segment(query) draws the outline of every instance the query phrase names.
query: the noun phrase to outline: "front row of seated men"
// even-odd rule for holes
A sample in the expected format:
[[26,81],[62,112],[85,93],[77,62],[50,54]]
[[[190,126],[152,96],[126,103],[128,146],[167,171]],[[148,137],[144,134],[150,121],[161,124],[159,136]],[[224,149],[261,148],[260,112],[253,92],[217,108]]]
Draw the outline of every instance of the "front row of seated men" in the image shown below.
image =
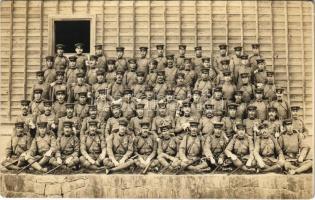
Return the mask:
[[32,170],[36,170],[46,174],[49,169],[60,168],[68,170],[88,169],[92,171],[100,171],[104,169],[104,173],[111,173],[123,170],[133,173],[136,168],[142,173],[149,171],[162,173],[166,171],[172,173],[180,171],[189,171],[194,173],[222,171],[241,170],[248,172],[283,172],[291,174],[298,174],[312,169],[312,160],[307,157],[310,149],[306,144],[304,136],[300,133],[293,130],[292,119],[284,120],[283,125],[285,129],[284,133],[276,139],[270,131],[267,123],[261,123],[254,138],[248,135],[245,126],[240,123],[236,125],[236,134],[229,140],[222,128],[223,122],[214,122],[214,134],[202,135],[198,127],[199,122],[192,120],[186,128],[186,134],[182,137],[175,136],[174,132],[167,123],[163,124],[159,127],[159,136],[149,129],[149,122],[145,121],[141,122],[141,129],[139,134],[134,134],[127,129],[128,121],[120,118],[118,128],[113,130],[105,140],[105,135],[101,133],[97,127],[97,121],[91,120],[86,133],[78,138],[74,133],[74,124],[70,121],[64,121],[63,134],[57,137],[48,128],[47,122],[41,122],[37,124],[38,130],[34,139],[24,132],[24,122],[15,123],[15,131],[6,150],[6,158],[1,164],[8,169],[19,170],[28,167]]

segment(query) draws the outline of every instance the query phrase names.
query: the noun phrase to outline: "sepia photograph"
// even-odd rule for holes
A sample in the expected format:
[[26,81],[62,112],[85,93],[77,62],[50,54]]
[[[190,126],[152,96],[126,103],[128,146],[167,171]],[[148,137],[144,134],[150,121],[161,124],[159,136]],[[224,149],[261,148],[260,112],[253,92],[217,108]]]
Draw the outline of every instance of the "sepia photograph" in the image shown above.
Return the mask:
[[314,175],[313,171],[314,129],[314,2],[309,0],[81,0],[0,0],[0,72],[1,76],[0,109],[0,197],[5,198],[73,198],[220,199],[314,199]]

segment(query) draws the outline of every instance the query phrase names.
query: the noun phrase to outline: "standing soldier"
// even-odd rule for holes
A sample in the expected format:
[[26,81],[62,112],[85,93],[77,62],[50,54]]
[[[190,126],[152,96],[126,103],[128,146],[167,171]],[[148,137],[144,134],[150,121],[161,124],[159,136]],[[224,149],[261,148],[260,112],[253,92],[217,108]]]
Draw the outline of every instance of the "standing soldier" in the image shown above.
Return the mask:
[[222,88],[223,98],[227,100],[228,101],[232,100],[235,90],[236,92],[236,87],[232,81],[231,71],[227,70],[225,70],[224,72],[223,70],[224,81],[222,85]]
[[245,103],[250,103],[254,96],[255,86],[251,83],[249,81],[249,73],[242,73],[240,74],[241,80],[241,84],[242,85],[238,86],[239,90],[243,91],[242,98]]
[[252,168],[251,169],[254,159],[254,145],[251,137],[246,134],[245,127],[243,124],[238,124],[237,127],[237,132],[230,141],[226,148],[224,152],[225,152],[226,155],[230,160],[234,166],[241,169],[245,171],[252,172],[256,170]]
[[103,45],[99,44],[98,44],[96,45],[95,46],[95,55],[97,56],[96,67],[96,68],[101,69],[105,71],[106,71],[106,68],[107,60],[106,56],[103,51]]
[[56,97],[57,101],[54,102],[52,106],[52,110],[55,114],[58,120],[59,119],[62,117],[66,116],[66,90],[62,89],[58,89],[57,91],[56,89]]
[[238,69],[237,74],[235,74],[235,78],[236,84],[239,88],[244,82],[242,80],[241,74],[245,73],[248,74],[249,82],[252,83],[253,83],[253,71],[254,71],[251,67],[250,63],[249,62],[248,55],[244,54],[241,57],[241,64]]
[[122,71],[124,72],[128,70],[128,61],[124,56],[124,52],[125,48],[123,47],[116,47],[116,50],[117,56],[115,64],[116,68],[118,71]]
[[54,65],[54,57],[52,56],[46,56],[46,63],[44,71],[44,75],[45,83],[49,84],[53,82],[54,80],[55,82],[56,76],[56,70],[53,65]]
[[123,83],[123,79],[124,71],[117,70],[116,73],[116,77],[115,81],[112,85],[111,89],[112,93],[111,95],[114,99],[118,99],[122,97],[124,92],[124,89],[125,87]]
[[35,170],[43,172],[47,172],[47,165],[50,161],[53,156],[54,156],[56,149],[56,140],[55,136],[48,131],[47,126],[47,122],[42,122],[37,124],[38,130],[38,134],[33,140],[30,148],[27,154],[27,160]]
[[267,101],[266,103],[263,99],[263,89],[259,89],[257,88],[255,92],[255,98],[250,104],[250,105],[254,105],[257,109],[257,118],[263,121],[264,120],[267,118],[267,107],[268,109]]
[[66,47],[62,44],[57,44],[56,46],[56,50],[57,54],[55,56],[54,68],[57,70],[65,70],[68,66],[69,62],[68,58],[64,55],[64,47]]
[[264,121],[268,128],[268,132],[270,132],[272,136],[278,139],[281,133],[281,129],[282,123],[277,117],[277,109],[273,107],[268,107],[268,115],[267,120]]
[[145,99],[144,99],[141,101],[145,104],[144,109],[144,117],[148,119],[150,122],[155,117],[155,113],[157,105],[157,100],[155,100],[154,96],[153,87],[149,85],[147,85],[145,89]]
[[124,90],[124,95],[122,99],[121,109],[123,112],[123,117],[125,117],[128,121],[133,117],[135,116],[135,104],[133,98],[133,91],[131,89],[127,88],[125,89]]
[[84,53],[83,55],[83,50],[84,44],[82,43],[76,43],[75,46],[75,52],[76,52],[75,56],[77,57],[76,61],[76,65],[78,69],[82,70],[84,74],[86,73],[87,69],[86,62],[88,59],[88,58]]
[[280,146],[283,151],[285,159],[285,162],[284,167],[285,171],[292,175],[302,173],[307,171],[311,169],[313,164],[312,159],[309,159],[310,147],[306,144],[305,139],[302,133],[296,132],[293,131],[292,120],[288,119],[283,122],[285,129],[285,133],[281,135],[278,141]]
[[128,122],[125,120],[120,120],[119,123],[119,130],[108,137],[106,141],[107,141],[107,150],[108,158],[105,159],[104,164],[108,169],[106,173],[120,171],[126,169],[130,167],[134,164],[134,160],[131,157],[131,156],[133,152],[133,139],[131,135],[127,133],[127,128]]
[[129,88],[133,88],[134,97],[139,99],[143,99],[144,97],[146,84],[145,83],[145,72],[141,71],[139,71],[135,74],[137,74],[136,81],[136,83],[130,86],[132,87]]
[[68,87],[72,86],[73,85],[77,82],[77,74],[81,72],[83,72],[83,70],[77,68],[76,62],[77,58],[76,56],[70,56],[69,59],[69,68],[68,66],[65,72],[65,81]]
[[48,127],[47,128],[55,133],[57,132],[58,119],[56,115],[52,111],[52,101],[46,100],[44,102],[44,113],[38,116],[36,122],[38,123],[43,122],[47,122]]
[[224,60],[229,60],[229,58],[227,50],[227,45],[225,44],[220,44],[219,47],[219,55],[215,57],[212,64],[213,66],[216,70],[217,71],[222,71],[221,61]]
[[73,122],[71,121],[65,121],[63,125],[63,135],[59,136],[56,141],[56,150],[55,157],[51,158],[50,163],[54,166],[56,167],[60,165],[64,168],[72,169],[76,169],[78,166],[79,162],[79,158],[80,142],[78,138],[73,132]]
[[16,122],[15,125],[14,133],[11,137],[9,142],[5,150],[6,150],[6,155],[5,160],[1,163],[5,168],[13,170],[18,170],[27,163],[26,158],[25,160],[26,153],[29,149],[31,145],[32,140],[30,136],[27,132],[25,132],[24,126],[24,122]]
[[92,121],[97,121],[97,131],[104,135],[103,131],[105,127],[102,127],[102,119],[99,117],[96,106],[92,105],[90,105],[89,108],[89,116],[85,117],[82,122],[81,125],[80,134],[80,138],[81,138],[87,133],[85,132],[89,130],[89,122]]
[[34,94],[34,99],[35,100],[31,101],[30,105],[30,109],[31,113],[36,120],[37,117],[38,116],[44,112],[44,106],[43,102],[44,100],[42,98],[42,93],[44,91],[40,88],[36,88],[36,90],[35,88],[33,92]]
[[165,99],[166,105],[166,109],[167,115],[173,118],[174,119],[176,118],[174,117],[179,117],[180,113],[179,115],[179,105],[177,101],[175,100],[174,95],[174,90],[170,89],[166,90],[166,95]]
[[159,103],[158,101],[157,115],[154,119],[153,117],[152,126],[151,130],[155,132],[159,138],[161,134],[159,127],[164,124],[164,125],[166,124],[170,126],[170,128],[174,128],[175,127],[175,123],[174,118],[170,117],[172,116],[167,115],[166,104],[164,101],[160,101]]
[[212,91],[212,90],[214,86],[210,80],[209,75],[209,69],[207,68],[202,68],[201,70],[201,74],[200,78],[196,81],[194,89],[196,90],[200,90],[201,92],[202,99],[205,100],[207,97],[208,91]]
[[116,69],[115,65],[116,61],[113,59],[108,59],[107,64],[107,68],[106,72],[105,79],[107,83],[112,84],[115,82],[116,78]]
[[234,71],[233,73],[234,75],[238,74],[239,66],[241,65],[241,61],[242,49],[244,49],[240,46],[236,46],[235,48],[234,46],[234,53],[236,54],[232,55],[231,62],[234,67]]
[[89,124],[89,128],[86,134],[81,138],[80,143],[80,153],[81,151],[80,163],[83,168],[91,169],[93,170],[97,169],[104,163],[106,154],[106,144],[105,140],[104,135],[97,131],[97,121],[90,121]]
[[149,62],[149,71],[146,77],[146,84],[149,85],[153,86],[155,84],[157,77],[157,64],[158,64],[156,60],[152,59]]
[[300,109],[300,107],[298,106],[291,106],[291,110],[292,120],[293,129],[296,130],[306,136],[307,134],[308,136],[308,132],[304,124],[303,120],[299,117],[299,113],[298,113]]
[[50,85],[50,90],[51,88],[50,95],[50,99],[53,101],[55,101],[57,97],[57,95],[56,91],[59,90],[63,90],[68,91],[65,93],[70,93],[70,87],[67,86],[64,82],[64,73],[66,72],[62,71],[56,71],[56,81],[52,82]]
[[129,69],[124,74],[123,80],[123,84],[127,87],[131,88],[136,84],[137,80],[136,81],[137,77],[137,67],[136,60],[132,58],[128,60],[129,65]]
[[238,105],[234,103],[229,103],[227,107],[228,107],[228,113],[226,117],[223,117],[222,122],[223,122],[225,131],[228,138],[232,138],[235,133],[236,128],[236,124],[240,122],[242,122],[242,118],[237,118],[236,112],[237,114],[237,109]]
[[97,83],[96,81],[96,83],[92,85],[92,96],[94,97],[94,101],[96,101],[98,99],[99,95],[99,90],[105,89],[104,90],[106,91],[106,95],[108,95],[108,98],[111,93],[111,87],[110,83],[105,82],[105,78],[104,73],[106,72],[102,69],[98,69],[96,72]]
[[[42,95],[43,99],[49,99],[50,95],[49,92],[50,94],[50,86],[49,84],[45,82],[44,77],[44,71],[37,71],[36,74],[37,83],[33,84],[32,89],[32,91],[37,88],[41,88],[43,91]],[[34,94],[32,92],[31,97],[32,100],[34,98]]]
[[246,113],[247,105],[242,99],[243,93],[244,92],[240,90],[236,90],[234,94],[234,101],[237,105],[237,110],[236,114],[237,118],[243,119],[246,118]]
[[74,104],[72,103],[66,103],[66,116],[63,117],[59,119],[58,130],[58,137],[59,137],[63,134],[64,122],[67,121],[71,121],[72,123],[72,127],[73,131],[76,136],[79,136],[81,125],[80,118],[75,116],[74,113]]
[[128,129],[132,131],[135,135],[139,135],[141,131],[141,125],[140,127],[141,122],[142,122],[147,119],[144,118],[144,108],[145,104],[141,103],[138,103],[136,106],[136,116],[131,118],[129,124]]
[[252,69],[255,70],[257,69],[257,59],[259,59],[263,57],[260,54],[260,44],[252,44],[252,49],[253,55],[250,56],[249,59],[250,64]]
[[165,93],[167,89],[169,89],[168,85],[167,84],[166,82],[165,84],[165,71],[158,71],[157,74],[157,80],[155,85],[153,89],[155,95],[157,100],[160,100],[164,98],[165,97]]
[[253,105],[248,105],[247,109],[248,113],[248,116],[243,122],[246,128],[246,133],[255,140],[258,132],[258,127],[261,122],[261,120],[257,118],[257,107]]
[[205,138],[209,135],[212,135],[214,127],[212,121],[214,113],[213,112],[214,106],[208,102],[205,102],[204,107],[204,114],[201,118],[200,121],[199,128],[203,137]]
[[98,57],[94,55],[91,55],[90,58],[91,59],[87,62],[89,63],[88,67],[87,76],[86,75],[87,79],[87,83],[91,85],[95,84],[97,81],[97,76],[96,72],[100,69],[98,68],[97,67],[97,61]]
[[194,66],[194,69],[199,76],[200,73],[203,65],[202,52],[202,47],[200,46],[198,46],[194,48],[195,50],[195,56],[192,61]]
[[259,82],[264,83],[264,85],[267,81],[267,72],[265,66],[265,60],[263,59],[257,59],[257,68],[254,72],[254,76],[253,79],[255,80],[253,80],[255,84]]
[[166,79],[166,83],[170,86],[176,85],[175,84],[175,78],[178,71],[178,68],[174,66],[175,64],[174,55],[172,54],[166,56],[167,60],[167,67],[165,69]]
[[111,99],[107,91],[109,90],[105,89],[102,88],[98,90],[98,97],[97,97],[95,105],[97,106],[97,111],[99,114],[100,118],[102,121],[102,123],[107,121],[109,119],[110,115],[110,108],[112,100]]
[[[230,66],[230,60],[228,59],[223,59],[225,60],[221,60],[221,67],[216,78],[216,85],[222,85],[224,82],[224,72],[228,71],[232,72],[235,70],[231,67]],[[235,75],[231,73],[231,77],[234,83]]]
[[179,54],[177,58],[176,59],[176,66],[180,66],[184,64],[184,60],[186,51],[186,45],[180,44],[182,45],[177,46],[179,47]]
[[84,92],[86,93],[88,98],[92,97],[91,96],[91,86],[85,82],[85,76],[83,72],[79,72],[81,73],[77,73],[77,83],[73,86],[70,94],[71,96],[70,100],[67,101],[70,102],[78,102],[79,98],[79,93]]
[[122,115],[121,104],[118,102],[112,102],[111,108],[112,116],[107,121],[105,129],[105,138],[107,138],[112,134],[113,130],[118,129],[119,129],[119,120],[122,119],[126,119],[122,117]]
[[31,135],[33,137],[35,136],[36,128],[35,123],[36,125],[36,119],[30,112],[30,101],[28,100],[21,100],[20,105],[21,103],[21,114],[16,117],[15,123],[22,122],[23,122],[24,128],[24,132]]
[[226,110],[226,102],[223,98],[222,89],[222,87],[218,86],[214,88],[213,92],[213,96],[209,99],[209,103],[213,105],[214,107],[214,111],[220,111],[225,112]]
[[139,48],[140,50],[140,58],[137,59],[136,63],[138,67],[138,70],[141,71],[145,72],[145,75],[147,75],[149,70],[149,60],[150,59],[146,58],[148,50],[148,47],[141,47]]
[[176,84],[174,88],[174,92],[175,98],[176,100],[181,101],[191,98],[191,94],[190,87],[184,83],[186,77],[184,73],[177,73],[176,76]]
[[277,87],[276,90],[276,100],[272,101],[270,104],[271,107],[273,107],[277,108],[278,113],[277,113],[280,120],[288,119],[291,115],[290,108],[288,103],[283,97],[283,93],[284,89],[280,87]]
[[185,78],[184,82],[188,87],[193,88],[195,83],[197,79],[197,75],[195,71],[193,70],[193,66],[191,60],[191,58],[185,58],[184,60],[184,64],[185,68],[181,72],[185,74]]
[[269,103],[270,102],[276,99],[276,87],[274,83],[274,72],[272,71],[268,71],[266,72],[267,78],[267,82],[264,86],[264,95],[265,99],[267,99]]
[[74,114],[75,116],[80,118],[81,121],[86,117],[88,116],[89,105],[87,103],[87,93],[85,92],[79,92],[78,94],[79,98],[77,103],[75,104],[74,109]]
[[192,110],[192,115],[196,117],[197,120],[198,118],[198,122],[201,117],[203,113],[203,103],[204,103],[201,98],[201,91],[199,90],[193,90],[192,95],[192,102],[191,106]]
[[157,69],[159,71],[164,70],[167,62],[166,58],[164,56],[164,45],[156,45],[157,53],[157,57],[154,59],[158,62]]

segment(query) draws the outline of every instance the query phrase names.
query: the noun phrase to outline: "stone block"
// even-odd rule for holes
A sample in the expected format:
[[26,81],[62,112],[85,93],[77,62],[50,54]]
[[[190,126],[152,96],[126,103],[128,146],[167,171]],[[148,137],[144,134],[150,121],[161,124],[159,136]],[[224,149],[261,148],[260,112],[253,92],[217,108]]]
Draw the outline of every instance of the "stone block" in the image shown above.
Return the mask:
[[62,192],[61,191],[61,184],[57,183],[58,184],[46,184],[45,192],[44,193],[46,197],[59,196],[61,196]]

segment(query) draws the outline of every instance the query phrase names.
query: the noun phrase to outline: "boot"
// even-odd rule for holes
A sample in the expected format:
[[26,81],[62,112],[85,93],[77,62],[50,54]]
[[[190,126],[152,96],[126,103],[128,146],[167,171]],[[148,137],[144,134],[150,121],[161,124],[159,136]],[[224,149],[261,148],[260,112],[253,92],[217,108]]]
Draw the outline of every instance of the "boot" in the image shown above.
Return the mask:
[[36,162],[31,165],[34,169],[38,171],[42,171],[42,169],[41,165],[37,162]]

